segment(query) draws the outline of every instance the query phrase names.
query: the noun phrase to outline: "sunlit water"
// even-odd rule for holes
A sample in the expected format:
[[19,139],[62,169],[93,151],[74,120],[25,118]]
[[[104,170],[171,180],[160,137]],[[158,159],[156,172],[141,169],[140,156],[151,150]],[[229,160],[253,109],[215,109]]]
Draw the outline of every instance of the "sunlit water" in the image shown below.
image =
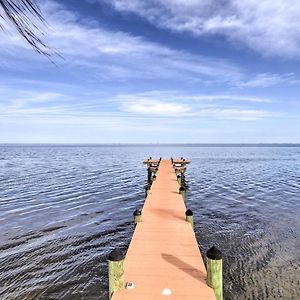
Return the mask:
[[194,212],[196,235],[203,254],[214,244],[224,253],[224,287],[225,299],[299,299],[300,225],[300,147],[228,147],[138,146],[133,147],[89,146],[18,146],[2,145],[0,151],[0,299],[107,299],[107,255],[115,247],[127,248],[134,230],[132,212],[143,205],[146,171],[141,162],[146,156],[158,157],[183,156],[191,160],[187,175],[190,187],[186,203]]

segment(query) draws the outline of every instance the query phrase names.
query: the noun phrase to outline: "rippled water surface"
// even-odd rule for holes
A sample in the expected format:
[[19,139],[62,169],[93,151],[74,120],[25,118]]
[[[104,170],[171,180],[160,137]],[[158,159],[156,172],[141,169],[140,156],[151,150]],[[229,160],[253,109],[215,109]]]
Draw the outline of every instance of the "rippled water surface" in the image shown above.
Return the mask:
[[132,211],[143,206],[146,171],[141,162],[146,156],[158,157],[183,156],[191,160],[187,175],[190,187],[187,197],[187,206],[193,210],[196,223],[195,231],[203,254],[213,244],[222,250],[224,258],[224,281],[225,299],[299,299],[300,273],[299,263],[300,259],[300,147],[230,147],[136,146],[132,147],[90,146],[23,146],[2,145],[0,151],[0,299],[107,299],[107,254],[116,246],[126,249],[133,233]]

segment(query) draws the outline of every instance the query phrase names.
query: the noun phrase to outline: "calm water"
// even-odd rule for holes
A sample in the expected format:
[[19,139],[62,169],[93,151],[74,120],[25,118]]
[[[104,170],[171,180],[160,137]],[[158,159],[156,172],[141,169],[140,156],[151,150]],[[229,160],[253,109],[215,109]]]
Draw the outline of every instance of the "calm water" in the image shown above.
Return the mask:
[[143,206],[144,196],[143,187],[147,172],[141,162],[146,156],[158,157],[183,156],[191,160],[187,175],[190,187],[187,197],[187,206],[193,210],[196,222],[196,234],[203,254],[211,245],[216,245],[222,250],[224,258],[224,277],[225,299],[299,299],[300,273],[300,148],[292,147],[156,147],[44,146],[7,146],[0,146],[0,299],[107,299],[107,254],[116,246],[126,249],[133,233],[132,211]]

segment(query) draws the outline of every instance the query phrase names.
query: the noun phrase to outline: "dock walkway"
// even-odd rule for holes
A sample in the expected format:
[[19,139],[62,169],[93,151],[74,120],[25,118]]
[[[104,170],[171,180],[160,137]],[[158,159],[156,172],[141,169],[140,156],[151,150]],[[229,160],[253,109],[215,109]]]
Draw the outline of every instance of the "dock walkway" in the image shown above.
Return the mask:
[[215,300],[214,290],[206,284],[206,271],[192,226],[187,222],[185,217],[186,207],[182,196],[179,192],[179,186],[175,172],[171,160],[161,160],[156,175],[156,179],[153,183],[146,199],[142,212],[142,220],[136,227],[124,261],[125,277],[125,281],[133,283],[134,289],[125,289],[113,294],[112,300],[124,300],[128,299],[133,300],[156,300],[169,298],[176,300]]

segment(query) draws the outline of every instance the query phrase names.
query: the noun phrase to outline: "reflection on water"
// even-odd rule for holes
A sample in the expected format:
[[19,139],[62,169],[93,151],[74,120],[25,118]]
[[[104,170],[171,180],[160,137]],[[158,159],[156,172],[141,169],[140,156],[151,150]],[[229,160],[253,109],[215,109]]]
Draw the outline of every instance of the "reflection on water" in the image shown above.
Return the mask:
[[299,299],[300,226],[300,148],[294,147],[157,147],[43,146],[0,146],[0,283],[0,299],[107,299],[107,267],[106,258],[111,249],[117,246],[126,249],[133,233],[132,211],[143,206],[144,196],[143,188],[146,172],[141,162],[145,157],[156,157],[185,156],[193,161],[188,168],[189,191],[187,195],[187,206],[193,210],[196,223],[195,230],[203,254],[214,243],[222,250],[224,258],[224,279],[225,299]]

